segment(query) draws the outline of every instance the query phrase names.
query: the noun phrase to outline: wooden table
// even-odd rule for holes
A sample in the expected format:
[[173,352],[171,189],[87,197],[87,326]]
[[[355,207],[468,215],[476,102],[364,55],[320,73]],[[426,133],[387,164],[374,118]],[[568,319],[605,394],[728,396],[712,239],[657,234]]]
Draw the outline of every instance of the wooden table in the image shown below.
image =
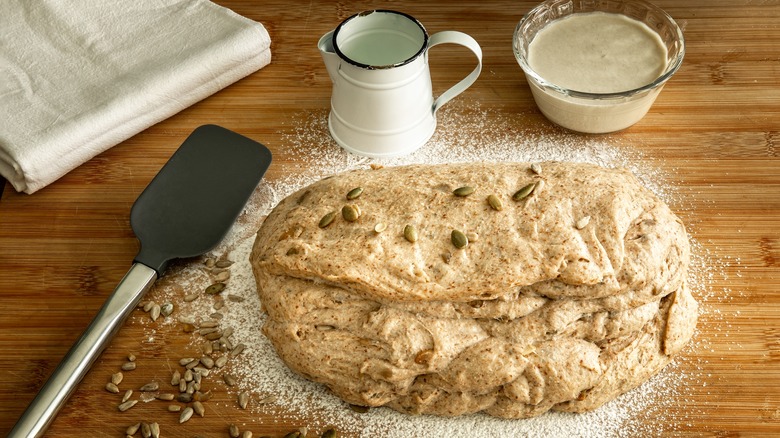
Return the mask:
[[[443,111],[451,118],[473,117],[477,107],[487,119],[486,131],[495,118],[515,129],[554,134],[560,132],[539,113],[512,53],[511,38],[517,20],[537,2],[510,1],[458,2],[411,1],[377,2],[309,2],[221,0],[217,2],[264,24],[272,37],[273,64],[114,147],[34,195],[17,194],[6,184],[0,203],[0,431],[4,436],[126,271],[139,246],[129,226],[129,210],[137,196],[193,128],[206,123],[218,124],[260,141],[272,150],[275,160],[265,179],[270,183],[308,168],[306,157],[290,148],[302,121],[325,118],[332,88],[316,47],[318,38],[352,13],[373,7],[402,10],[420,19],[431,32],[453,28],[473,35],[484,48],[484,70],[478,82]],[[625,132],[591,138],[611,142],[623,150],[641,152],[644,164],[657,167],[670,191],[681,194],[685,201],[676,205],[708,263],[705,308],[695,342],[672,372],[694,376],[682,382],[653,435],[765,436],[780,433],[780,129],[780,6],[778,1],[657,1],[684,27],[687,49],[684,64],[643,120]],[[120,437],[139,414],[159,419],[164,436],[227,436],[227,424],[235,423],[257,435],[280,436],[307,423],[239,410],[223,385],[215,384],[207,415],[179,426],[178,416],[153,403],[142,403],[125,413],[117,412],[117,396],[102,389],[130,352],[137,356],[138,370],[125,373],[129,388],[154,378],[167,379],[180,358],[192,354],[191,336],[175,325],[161,327],[151,337],[148,316],[138,309],[78,388],[46,435],[52,437]],[[436,94],[472,68],[472,59],[456,48],[443,47],[431,56]],[[309,436],[317,436],[321,429],[311,429]]]

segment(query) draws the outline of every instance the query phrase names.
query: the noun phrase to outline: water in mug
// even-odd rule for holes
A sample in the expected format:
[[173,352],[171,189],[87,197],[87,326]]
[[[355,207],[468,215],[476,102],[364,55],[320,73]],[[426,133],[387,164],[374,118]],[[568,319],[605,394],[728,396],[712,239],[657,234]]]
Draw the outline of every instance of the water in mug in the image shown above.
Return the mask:
[[359,63],[374,66],[380,66],[391,65],[405,61],[415,55],[421,48],[421,42],[406,34],[389,30],[371,30],[354,35],[347,40],[339,43],[339,49],[349,58]]

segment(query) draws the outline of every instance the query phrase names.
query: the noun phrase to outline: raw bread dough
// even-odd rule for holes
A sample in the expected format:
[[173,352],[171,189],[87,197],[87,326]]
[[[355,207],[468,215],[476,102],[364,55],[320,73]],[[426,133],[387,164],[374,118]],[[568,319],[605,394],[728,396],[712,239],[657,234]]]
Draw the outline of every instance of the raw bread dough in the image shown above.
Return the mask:
[[[690,246],[683,224],[660,199],[643,187],[631,173],[588,164],[545,162],[539,175],[526,163],[462,163],[442,165],[420,165],[352,171],[326,178],[287,197],[272,211],[258,232],[250,258],[267,318],[263,330],[284,362],[297,373],[325,385],[350,404],[388,407],[408,413],[452,416],[482,411],[498,417],[525,418],[553,410],[579,412],[593,409],[642,383],[666,365],[693,336],[698,308],[686,285]],[[361,216],[352,223],[340,214],[345,205],[357,205]],[[462,231],[470,241],[460,250],[451,241],[452,230]],[[511,196],[529,183],[537,183],[531,195],[515,201]],[[404,237],[404,226],[413,224],[419,237],[412,243]],[[473,186],[476,191],[465,198],[453,195],[454,188]],[[486,200],[491,193],[501,200],[504,208],[496,211]],[[337,215],[331,224],[320,228],[320,219],[334,210]],[[358,198],[348,201],[346,194],[358,186],[364,190]]]

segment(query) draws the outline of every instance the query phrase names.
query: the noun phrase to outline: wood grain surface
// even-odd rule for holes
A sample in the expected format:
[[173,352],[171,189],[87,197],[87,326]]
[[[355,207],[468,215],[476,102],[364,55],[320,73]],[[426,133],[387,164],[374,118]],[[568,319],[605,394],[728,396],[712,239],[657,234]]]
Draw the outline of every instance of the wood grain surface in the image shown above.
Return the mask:
[[[488,130],[493,119],[542,134],[561,132],[539,113],[512,53],[511,40],[515,24],[537,2],[517,1],[312,1],[308,2],[219,0],[221,4],[264,24],[272,37],[272,64],[105,152],[34,195],[18,194],[6,185],[0,201],[0,389],[0,436],[5,436],[46,379],[128,269],[139,247],[129,225],[129,208],[150,180],[192,130],[205,123],[219,124],[268,145],[275,157],[265,180],[278,181],[312,165],[291,151],[291,142],[302,117],[326,117],[332,87],[315,45],[320,36],[357,11],[378,8],[402,10],[420,19],[431,32],[454,28],[470,34],[484,47],[484,70],[477,83],[442,111],[450,117],[472,117],[474,107],[486,111]],[[638,124],[620,133],[594,137],[643,154],[643,164],[658,167],[671,191],[681,194],[677,208],[711,266],[705,267],[708,295],[695,344],[671,371],[694,377],[681,381],[661,418],[645,418],[654,436],[771,436],[780,434],[780,106],[780,1],[658,1],[684,28],[687,48],[683,67],[668,84],[647,116]],[[148,318],[138,309],[78,388],[46,434],[50,437],[123,437],[125,428],[142,417],[160,422],[165,437],[228,437],[227,424],[235,423],[259,436],[280,437],[307,422],[240,409],[224,385],[215,384],[207,415],[178,426],[178,415],[165,412],[165,404],[143,403],[122,414],[116,408],[118,396],[102,389],[109,378],[132,352],[140,366],[126,375],[123,390],[157,379],[167,381],[179,358],[192,354],[192,337],[175,325],[160,326],[150,338]],[[473,60],[454,47],[437,47],[431,62],[436,94],[471,70]],[[318,436],[322,429],[311,429],[308,436]]]

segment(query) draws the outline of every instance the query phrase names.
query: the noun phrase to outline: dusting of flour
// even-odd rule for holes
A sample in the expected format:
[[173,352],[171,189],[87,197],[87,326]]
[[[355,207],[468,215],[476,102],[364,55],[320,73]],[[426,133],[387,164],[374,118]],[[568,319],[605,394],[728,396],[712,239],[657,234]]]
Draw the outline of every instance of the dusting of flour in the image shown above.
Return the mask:
[[[326,111],[301,113],[283,137],[285,154],[291,161],[302,163],[300,172],[291,172],[282,178],[264,180],[253,195],[242,218],[212,255],[234,261],[228,286],[223,295],[232,295],[232,300],[223,300],[220,325],[234,328],[233,344],[243,343],[247,346],[242,358],[231,362],[230,371],[239,382],[231,391],[250,391],[256,399],[273,396],[278,403],[254,404],[249,408],[272,414],[273,419],[302,421],[315,431],[333,425],[344,435],[366,437],[410,437],[432,436],[463,437],[537,437],[541,436],[596,437],[651,435],[674,429],[674,421],[640,421],[663,414],[665,403],[673,403],[686,376],[675,362],[643,385],[592,412],[581,414],[551,412],[536,418],[521,420],[505,420],[479,414],[453,418],[404,415],[386,408],[371,409],[366,413],[356,413],[321,386],[293,374],[280,360],[269,342],[260,332],[265,319],[248,259],[258,223],[283,198],[305,186],[331,174],[375,165],[390,166],[422,163],[429,164],[482,161],[511,161],[540,162],[550,160],[584,162],[629,169],[650,189],[677,211],[685,210],[685,201],[664,183],[664,174],[639,152],[614,137],[583,136],[546,127],[543,131],[520,130],[508,116],[469,106],[453,105],[439,113],[439,125],[433,138],[417,152],[404,157],[379,160],[352,155],[339,148],[329,136]],[[177,313],[195,321],[208,319],[215,311],[212,300],[182,301],[183,291],[208,284],[208,276],[200,273],[200,267],[180,266],[168,279],[169,287],[157,290],[177,306]],[[692,241],[693,251],[690,285],[698,299],[706,299],[709,274],[702,246]]]

